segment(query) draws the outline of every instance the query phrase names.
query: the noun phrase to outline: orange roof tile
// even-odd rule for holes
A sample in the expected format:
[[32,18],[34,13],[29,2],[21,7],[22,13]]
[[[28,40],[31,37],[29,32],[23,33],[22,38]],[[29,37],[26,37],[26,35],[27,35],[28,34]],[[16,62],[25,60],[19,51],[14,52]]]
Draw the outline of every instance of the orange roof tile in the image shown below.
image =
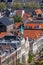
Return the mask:
[[[24,35],[22,36],[26,38],[28,35],[28,38],[37,39],[40,35],[41,33],[43,36],[43,31],[39,30],[24,30]],[[17,34],[20,36],[20,33]]]
[[27,19],[31,20],[29,21],[33,21],[33,18],[31,17]]
[[18,27],[21,23],[22,22],[19,22],[15,23],[15,26]]
[[36,11],[35,9],[36,14],[42,14],[42,13],[41,9],[37,9]]
[[0,34],[0,38],[4,37],[7,33],[8,32],[1,32]]
[[41,33],[43,35],[42,33],[43,31],[39,30],[24,30],[24,37],[28,36],[29,38],[36,39],[38,38]]
[[30,15],[31,14],[26,13],[24,14],[22,19],[24,20],[28,18]]
[[43,29],[43,24],[41,22],[40,24],[38,23],[39,24],[35,23],[30,24],[32,23],[25,23],[24,25],[28,27],[29,27],[29,26],[33,28],[38,25],[42,27],[40,28]]
[[36,36],[34,32],[30,30],[31,31],[25,30],[24,31],[24,37],[29,36],[27,37],[35,39],[36,37]]

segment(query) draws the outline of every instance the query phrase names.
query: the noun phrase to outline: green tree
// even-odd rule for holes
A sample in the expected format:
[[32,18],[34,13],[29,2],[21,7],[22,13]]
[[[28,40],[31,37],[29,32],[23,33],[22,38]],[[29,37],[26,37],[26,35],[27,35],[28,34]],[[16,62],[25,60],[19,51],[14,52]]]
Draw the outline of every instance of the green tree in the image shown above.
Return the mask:
[[33,61],[34,55],[30,53],[30,50],[29,52],[28,59],[28,63],[31,63]]
[[43,65],[43,63],[40,64]]
[[20,4],[19,2],[15,4],[15,8],[22,8],[21,2]]
[[12,4],[11,5],[12,10],[15,6],[15,3],[14,3]]
[[25,7],[30,8],[34,8],[32,9],[36,8],[40,8],[40,5],[38,3],[31,1],[33,2],[26,2],[26,3]]
[[13,17],[15,24],[17,22],[21,22],[22,20],[21,16],[16,15],[14,16]]
[[26,57],[24,55],[23,60],[23,64],[26,64]]
[[0,11],[5,8],[6,8],[6,4],[2,2],[0,2]]
[[41,51],[40,50],[38,54],[39,54],[40,57],[41,55]]
[[39,62],[35,62],[34,65],[40,65]]
[[20,65],[20,59],[17,60],[17,65]]

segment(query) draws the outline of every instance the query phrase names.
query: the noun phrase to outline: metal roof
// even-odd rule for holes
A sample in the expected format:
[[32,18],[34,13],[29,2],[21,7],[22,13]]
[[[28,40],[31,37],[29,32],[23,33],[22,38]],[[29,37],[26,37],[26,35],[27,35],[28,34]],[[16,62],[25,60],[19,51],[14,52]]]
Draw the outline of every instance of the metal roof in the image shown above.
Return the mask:
[[8,26],[14,23],[12,22],[14,21],[9,20],[9,18],[5,16],[1,18],[0,17],[0,21],[3,25]]

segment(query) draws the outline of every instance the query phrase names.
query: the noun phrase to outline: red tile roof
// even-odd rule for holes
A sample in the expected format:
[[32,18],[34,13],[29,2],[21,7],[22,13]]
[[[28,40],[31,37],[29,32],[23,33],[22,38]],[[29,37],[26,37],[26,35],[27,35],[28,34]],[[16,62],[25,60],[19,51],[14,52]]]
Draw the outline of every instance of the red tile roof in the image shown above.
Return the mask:
[[43,31],[39,30],[24,30],[24,37],[28,36],[29,38],[36,39],[38,38],[41,33],[43,35],[42,32],[43,34]]
[[22,20],[26,20],[30,15],[31,14],[25,13],[23,16]]
[[19,27],[21,23],[22,22],[16,22],[14,26]]
[[8,32],[1,32],[0,34],[0,38],[4,37],[7,33]]
[[33,18],[31,17],[27,18],[31,21],[33,21]]
[[35,9],[36,14],[42,14],[42,13],[41,9],[37,9],[36,11]]
[[[43,31],[39,30],[24,30],[24,32],[23,37],[26,38],[26,37],[34,39],[40,38],[38,37],[42,34],[43,36]],[[20,36],[20,33],[17,34]]]
[[41,23],[36,24],[38,23],[31,23],[33,24],[29,23],[25,23],[24,25],[28,27],[29,27],[29,26],[33,28],[38,25],[42,28],[40,29],[43,29],[43,24]]

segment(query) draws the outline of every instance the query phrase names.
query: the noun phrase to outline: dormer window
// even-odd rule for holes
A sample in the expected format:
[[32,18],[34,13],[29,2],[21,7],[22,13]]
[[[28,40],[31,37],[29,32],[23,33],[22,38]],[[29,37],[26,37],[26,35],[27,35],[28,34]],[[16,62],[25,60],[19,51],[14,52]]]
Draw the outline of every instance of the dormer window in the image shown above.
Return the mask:
[[41,14],[38,14],[38,17],[41,17]]

